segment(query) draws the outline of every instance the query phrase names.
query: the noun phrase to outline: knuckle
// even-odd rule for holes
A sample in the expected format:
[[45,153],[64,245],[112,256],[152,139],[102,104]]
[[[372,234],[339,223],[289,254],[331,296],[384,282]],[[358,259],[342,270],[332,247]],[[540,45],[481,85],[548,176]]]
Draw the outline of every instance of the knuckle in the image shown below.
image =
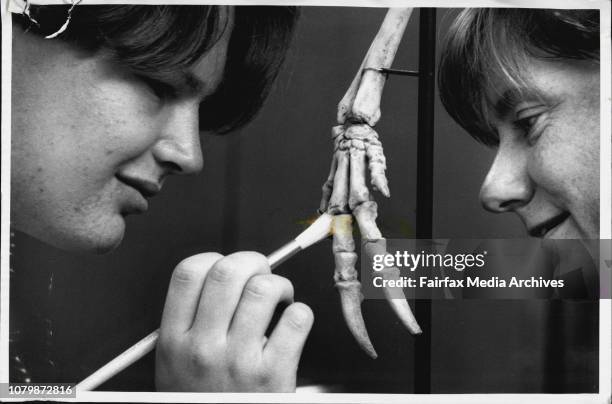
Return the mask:
[[305,331],[309,330],[314,320],[314,316],[312,310],[306,305],[302,303],[293,303],[285,311],[288,324],[298,331]]
[[180,347],[181,339],[175,334],[170,333],[162,326],[160,330],[160,334],[158,342],[155,348],[159,351],[172,352],[176,350]]
[[236,278],[236,274],[239,272],[240,268],[235,265],[232,260],[227,257],[217,262],[211,270],[208,276],[211,280],[220,283],[227,283]]
[[214,367],[220,354],[220,350],[212,344],[192,343],[187,350],[187,354],[190,360],[191,365],[196,369],[206,369]]
[[228,370],[233,379],[238,380],[248,380],[257,384],[261,384],[265,382],[267,375],[262,369],[258,361],[254,357],[249,360],[244,357],[238,357],[228,363]]
[[277,294],[277,290],[278,288],[277,283],[273,276],[265,275],[256,275],[249,279],[245,287],[245,292],[252,297],[260,299],[267,298]]
[[250,270],[253,273],[271,273],[270,267],[266,257],[259,253],[251,251],[242,251],[227,256],[226,259],[231,262],[238,267]]
[[294,288],[292,282],[288,279],[284,277],[277,275],[273,275],[277,280],[279,286],[282,290],[286,291],[286,294],[292,298],[293,298],[294,292]]
[[212,265],[223,256],[217,253],[203,253],[189,257],[183,260],[176,266],[172,276],[174,280],[181,283],[192,282],[201,278],[211,265]]

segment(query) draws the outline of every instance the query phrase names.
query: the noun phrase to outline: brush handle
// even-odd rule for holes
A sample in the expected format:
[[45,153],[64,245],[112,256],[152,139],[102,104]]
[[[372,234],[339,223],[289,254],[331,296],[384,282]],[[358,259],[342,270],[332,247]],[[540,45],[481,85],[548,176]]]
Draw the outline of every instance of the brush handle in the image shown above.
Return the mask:
[[88,391],[93,390],[143,357],[154,349],[159,336],[159,329],[157,329],[132,346],[88,377],[76,385],[76,389],[80,391]]
[[286,244],[274,252],[270,254],[267,258],[269,265],[272,270],[303,249],[301,247],[297,240],[293,240]]
[[[159,335],[159,328],[142,339],[88,377],[76,385],[76,389],[80,391],[91,391],[110,379],[143,357],[155,348]],[[300,251],[301,247],[297,241],[293,240],[271,254],[267,258],[271,269],[275,269],[279,265]]]

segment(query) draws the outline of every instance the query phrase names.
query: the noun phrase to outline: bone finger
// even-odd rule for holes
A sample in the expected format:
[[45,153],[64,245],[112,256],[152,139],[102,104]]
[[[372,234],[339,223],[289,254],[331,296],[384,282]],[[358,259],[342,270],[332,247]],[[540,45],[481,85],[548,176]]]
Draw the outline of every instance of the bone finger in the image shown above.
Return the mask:
[[366,155],[365,148],[362,141],[357,140],[352,140],[356,145],[350,149],[350,181],[349,202],[349,206],[351,210],[362,203],[370,200],[370,194],[365,182],[366,174]]
[[337,125],[333,127],[332,128],[332,141],[334,145],[334,151],[338,150],[339,148],[340,142],[342,142],[345,138],[344,133],[345,135],[345,127],[342,125]]
[[380,192],[386,197],[390,197],[390,193],[388,185],[388,181],[385,173],[386,169],[386,160],[382,146],[377,140],[376,143],[372,143],[366,142],[365,145],[366,154],[368,159],[368,165],[370,173],[371,183],[374,189]]
[[348,151],[340,150],[336,152],[337,160],[337,166],[333,182],[333,190],[329,201],[329,205],[327,210],[330,214],[335,215],[348,212],[349,168],[350,163],[349,160]]
[[410,8],[396,9],[391,8],[388,12],[375,39],[363,65],[363,74],[350,111],[346,120],[354,122],[365,122],[374,127],[381,117],[380,104],[386,78],[384,73],[371,69],[389,68],[393,61],[412,11]]
[[[382,236],[376,225],[375,221],[377,214],[376,203],[372,201],[361,204],[355,209],[354,213],[360,229],[362,236],[366,241],[363,246],[365,253],[370,261],[374,255],[387,255],[386,240]],[[419,334],[422,332],[407,302],[404,294],[402,288],[395,288],[385,287],[383,289],[386,299],[400,320],[412,334]],[[396,280],[400,279],[400,272],[398,268],[394,267],[385,267],[381,272],[383,279]]]
[[[392,288],[395,290],[390,290],[390,288],[384,288],[385,296],[392,309],[400,320],[409,331],[411,334],[416,335],[422,334],[422,331],[401,289],[397,288]],[[385,279],[391,279],[391,278],[383,277]],[[395,279],[400,279],[398,278],[392,278]]]
[[362,285],[357,281],[341,281],[336,283],[341,299],[342,310],[344,318],[351,333],[363,351],[373,359],[377,359],[377,354],[370,340],[361,311],[361,301],[363,297],[360,290]]
[[368,159],[371,181],[374,189],[380,192],[386,197],[390,197],[387,178],[385,174],[386,166],[386,159],[377,132],[367,124],[357,124],[348,126],[344,133],[344,137],[353,141],[358,140],[363,141]]
[[357,278],[357,272],[355,268],[355,264],[357,260],[357,255],[353,252],[337,252],[334,254],[336,266],[334,277],[336,286],[340,294],[342,310],[345,321],[351,333],[361,348],[372,358],[378,357],[369,338],[361,310],[361,303],[363,299],[361,292],[361,286]]
[[[400,287],[385,287],[383,289],[386,299],[399,319],[409,331],[413,335],[421,334],[422,331],[409,306],[402,288]],[[387,247],[385,238],[377,240],[368,240],[363,245],[363,250],[367,259],[371,261],[375,255],[384,256],[388,254]],[[396,281],[400,279],[400,270],[396,267],[385,267],[376,273],[380,275],[386,280],[392,280]]]
[[332,231],[333,237],[332,248],[334,253],[343,252],[355,252],[355,246],[353,236],[353,227],[352,225],[353,219],[351,214],[341,214],[333,217]]
[[337,167],[337,159],[335,154],[333,155],[330,171],[327,179],[322,187],[322,196],[319,209],[319,213],[322,214],[326,212],[328,207],[329,201],[332,193],[335,175]]
[[370,240],[375,240],[382,239],[382,235],[376,224],[377,212],[377,204],[373,201],[367,201],[357,206],[353,210],[353,214],[356,219],[363,239]]
[[[385,297],[387,301],[396,315],[411,334],[416,335],[421,334],[422,331],[406,299],[406,297],[401,287],[385,287],[383,290]],[[385,267],[380,273],[384,280],[389,280],[398,281],[400,278],[400,270],[396,267]]]
[[346,214],[333,216],[333,247],[335,262],[335,268],[334,279],[340,295],[343,314],[346,323],[350,331],[360,346],[370,357],[374,358],[378,357],[372,345],[367,332],[361,311],[361,302],[363,298],[361,294],[361,286],[358,280],[358,274],[355,268],[355,264],[357,260],[357,256],[354,252],[355,247],[353,236],[352,215]]

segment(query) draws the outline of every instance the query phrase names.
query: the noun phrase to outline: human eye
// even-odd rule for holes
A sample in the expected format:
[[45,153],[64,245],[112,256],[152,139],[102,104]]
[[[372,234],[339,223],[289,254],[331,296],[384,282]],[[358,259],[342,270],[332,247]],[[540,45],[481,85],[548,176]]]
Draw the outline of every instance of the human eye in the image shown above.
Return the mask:
[[161,100],[174,99],[177,95],[177,93],[173,86],[169,84],[159,80],[149,77],[143,75],[139,75],[138,78],[140,81],[144,83],[153,94],[155,96]]
[[524,137],[530,145],[535,144],[541,135],[545,126],[543,122],[545,119],[547,109],[544,107],[537,106],[539,107],[531,107],[523,108],[517,111],[514,123],[515,128],[522,132]]

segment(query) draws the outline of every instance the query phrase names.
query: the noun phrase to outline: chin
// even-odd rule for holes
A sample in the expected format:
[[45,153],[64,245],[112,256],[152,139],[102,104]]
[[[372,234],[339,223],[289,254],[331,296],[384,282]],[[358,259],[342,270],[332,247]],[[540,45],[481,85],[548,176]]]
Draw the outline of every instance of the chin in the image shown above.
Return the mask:
[[123,239],[125,231],[125,224],[122,218],[118,220],[111,220],[103,226],[89,226],[84,228],[74,229],[69,229],[61,235],[50,240],[43,240],[60,249],[71,252],[77,253],[102,255],[111,252],[119,246]]

